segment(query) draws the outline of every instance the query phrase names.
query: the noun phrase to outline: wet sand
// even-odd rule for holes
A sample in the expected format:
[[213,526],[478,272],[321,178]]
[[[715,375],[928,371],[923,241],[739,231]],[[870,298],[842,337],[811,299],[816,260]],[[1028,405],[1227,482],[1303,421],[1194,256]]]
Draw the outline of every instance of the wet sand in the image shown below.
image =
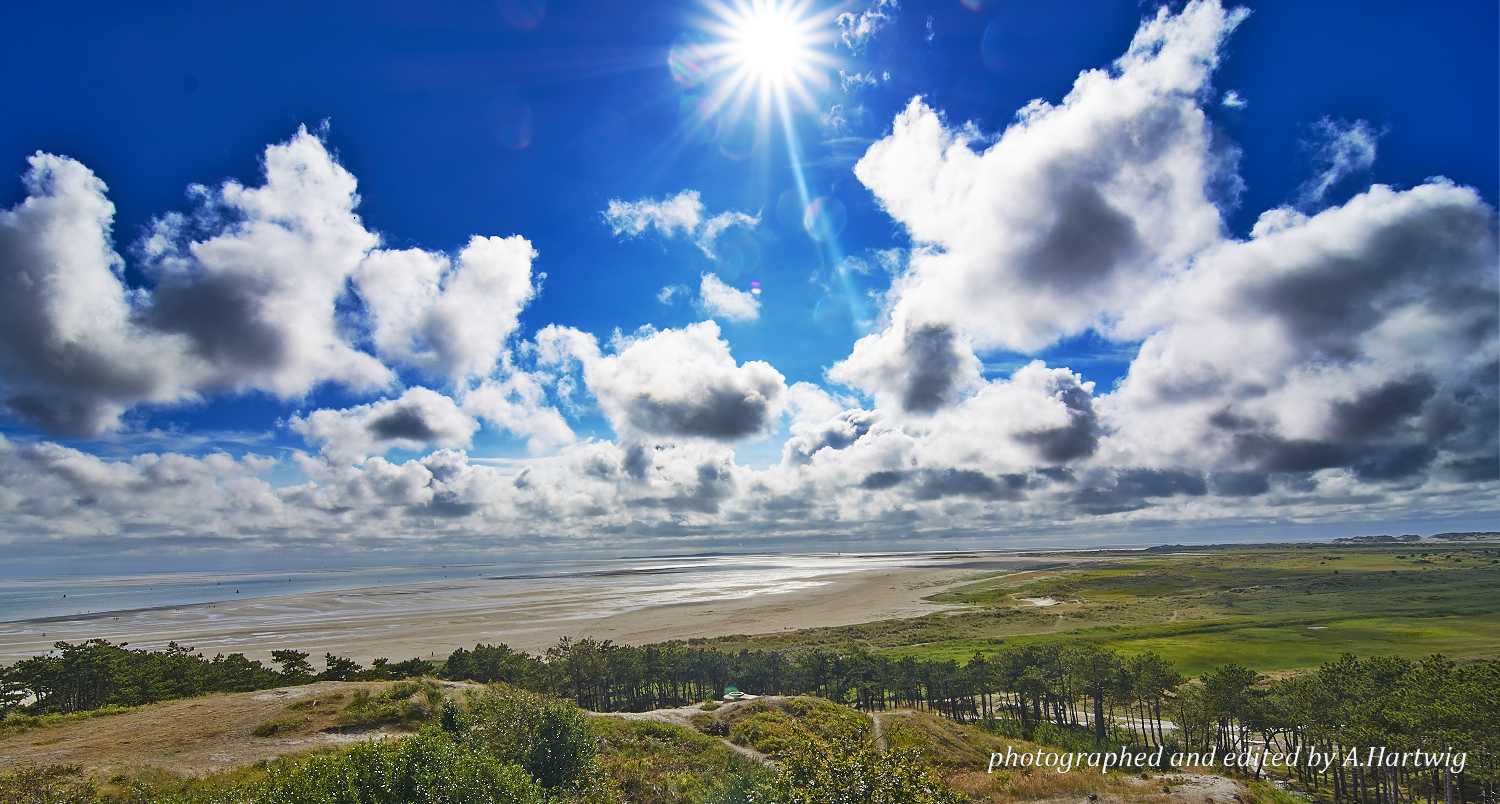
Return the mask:
[[984,574],[1019,570],[1058,559],[989,555],[951,556],[907,567],[891,561],[873,561],[827,572],[814,569],[799,573],[675,573],[555,578],[484,578],[306,594],[0,624],[0,662],[8,663],[47,651],[54,642],[103,638],[137,648],[160,649],[172,640],[208,655],[239,652],[269,663],[270,650],[292,648],[320,657],[327,652],[366,664],[373,659],[444,658],[456,648],[501,643],[537,654],[564,637],[605,639],[624,644],[781,631],[918,616],[950,608],[922,600],[957,583]]

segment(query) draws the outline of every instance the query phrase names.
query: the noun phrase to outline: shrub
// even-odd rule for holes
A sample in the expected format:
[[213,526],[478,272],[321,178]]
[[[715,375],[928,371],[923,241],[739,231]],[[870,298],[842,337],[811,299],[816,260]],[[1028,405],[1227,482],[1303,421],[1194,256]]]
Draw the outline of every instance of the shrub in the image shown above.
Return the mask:
[[757,804],[958,804],[964,798],[954,791],[933,771],[923,766],[914,753],[898,749],[878,755],[870,745],[851,739],[828,744],[807,743],[785,752],[777,773],[768,781],[757,786],[746,797]]
[[0,774],[0,804],[93,804],[99,800],[94,784],[83,775],[80,766],[52,766],[24,768]]
[[260,723],[252,730],[252,734],[257,737],[270,737],[295,730],[304,724],[307,720],[291,717],[277,716]]
[[546,789],[567,788],[577,790],[586,783],[588,771],[594,766],[596,748],[581,710],[572,702],[550,701],[530,693],[505,687],[498,687],[469,698],[468,711],[457,725],[458,731],[501,761],[522,764]]
[[270,769],[255,798],[259,804],[542,804],[546,800],[538,784],[520,767],[502,762],[482,752],[466,749],[436,729],[425,729],[416,736],[396,741],[373,741],[359,744],[343,754]]

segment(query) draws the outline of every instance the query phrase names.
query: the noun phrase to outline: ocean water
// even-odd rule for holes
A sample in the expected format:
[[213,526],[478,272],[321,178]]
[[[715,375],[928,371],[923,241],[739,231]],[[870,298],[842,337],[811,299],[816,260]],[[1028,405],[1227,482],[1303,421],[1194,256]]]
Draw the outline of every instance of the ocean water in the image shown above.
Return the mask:
[[806,586],[808,578],[887,567],[943,566],[975,555],[944,553],[882,554],[734,555],[628,558],[575,561],[550,561],[217,572],[188,572],[0,578],[0,623],[21,623],[292,595],[487,579],[502,581],[513,587],[594,587],[607,585],[621,591],[635,589],[651,598],[651,604],[730,598],[785,591]]

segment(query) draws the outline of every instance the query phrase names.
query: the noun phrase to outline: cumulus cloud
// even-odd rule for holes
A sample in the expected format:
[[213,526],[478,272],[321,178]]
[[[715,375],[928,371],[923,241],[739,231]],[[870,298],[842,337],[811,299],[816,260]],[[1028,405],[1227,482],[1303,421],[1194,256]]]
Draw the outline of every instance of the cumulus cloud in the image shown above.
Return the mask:
[[73,160],[39,152],[32,156],[25,182],[30,197],[12,209],[0,212],[0,392],[11,412],[65,435],[90,435],[117,427],[121,413],[139,402],[172,402],[196,396],[193,389],[211,370],[194,352],[192,341],[182,335],[158,331],[139,323],[141,308],[150,301],[129,290],[122,281],[123,262],[109,240],[115,207],[105,197],[106,187],[90,170]]
[[[359,390],[385,384],[394,376],[380,361],[352,347],[340,334],[335,308],[348,276],[377,241],[352,212],[357,199],[353,177],[333,161],[319,141],[303,129],[289,142],[268,147],[265,158],[266,185],[251,189],[230,181],[217,190],[193,189],[202,206],[193,221],[177,213],[160,219],[142,247],[155,288],[128,288],[123,279],[123,262],[110,243],[113,209],[102,182],[77,161],[38,152],[26,179],[30,198],[0,216],[0,280],[8,284],[1,350],[8,408],[56,432],[87,436],[118,427],[122,412],[141,402],[175,402],[213,391],[263,389],[287,398],[301,395],[320,382],[337,382]],[[193,239],[193,228],[214,230],[202,239]]]
[[616,354],[603,355],[590,335],[566,328],[552,326],[538,334],[538,346],[544,360],[555,364],[571,358],[582,362],[586,383],[615,429],[626,440],[667,441],[684,438],[731,442],[763,433],[781,413],[786,389],[784,377],[768,364],[758,360],[737,365],[715,322],[705,321],[681,329],[647,333],[640,337],[618,339]]
[[394,447],[417,451],[427,446],[454,447],[467,445],[479,424],[450,398],[425,388],[408,389],[401,397],[340,410],[316,410],[304,417],[293,417],[288,425],[313,443],[321,445],[323,457],[336,464],[359,463],[368,456],[381,454]]
[[1214,149],[1209,122],[1200,107],[1222,41],[1246,14],[1198,1],[1175,17],[1164,10],[1144,24],[1113,70],[1085,71],[1059,106],[1034,100],[992,146],[976,153],[965,130],[952,130],[919,97],[897,117],[892,134],[871,147],[854,171],[920,247],[912,252],[907,273],[893,286],[894,313],[910,329],[945,323],[958,327],[981,349],[1001,347],[1028,352],[1120,314],[1158,282],[1184,269],[1193,254],[1218,240],[1222,222],[1207,190],[1233,162]]
[[1214,470],[1307,475],[1328,470],[1372,481],[1420,479],[1430,471],[1468,471],[1497,450],[1495,416],[1496,254],[1493,211],[1471,190],[1436,181],[1402,192],[1379,186],[1311,218],[1281,211],[1266,214],[1251,241],[1225,243],[1203,254],[1189,278],[1166,288],[1123,325],[1132,332],[1150,332],[1120,389],[1107,400],[1119,425],[1112,447],[1154,464],[1173,463]]
[[[77,161],[38,152],[25,179],[30,196],[13,209],[0,211],[0,281],[6,288],[0,325],[0,389],[9,411],[60,434],[88,436],[119,428],[123,413],[141,403],[171,404],[227,391],[264,390],[285,398],[301,397],[322,382],[362,391],[388,386],[396,377],[382,359],[467,386],[496,372],[516,390],[506,346],[525,304],[532,298],[531,263],[537,254],[523,237],[474,237],[455,259],[422,250],[384,250],[354,212],[359,200],[354,177],[334,160],[321,141],[302,127],[290,140],[265,149],[263,186],[248,188],[230,180],[218,188],[189,188],[198,205],[191,215],[171,213],[159,218],[138,246],[150,287],[130,287],[124,280],[124,261],[112,246],[113,208],[103,183]],[[567,443],[555,420],[528,391],[520,414],[489,404],[497,423],[544,443]],[[339,311],[353,286],[364,307],[353,314]],[[367,331],[378,357],[356,347]]]
[[[1227,500],[1296,499],[1307,505],[1360,493],[1378,500],[1381,487],[1436,487],[1497,476],[1496,255],[1494,212],[1471,190],[1438,180],[1404,192],[1378,186],[1312,218],[1290,207],[1266,212],[1247,242],[1225,238],[1209,191],[1234,161],[1213,149],[1199,105],[1212,98],[1207,81],[1223,39],[1243,15],[1198,1],[1176,16],[1163,12],[1145,23],[1115,73],[1085,73],[1061,106],[1034,103],[982,154],[918,100],[898,117],[892,134],[869,150],[856,172],[918,244],[891,290],[886,328],[861,340],[827,377],[868,394],[879,416],[850,413],[795,430],[784,464],[863,466],[865,488],[930,496],[942,489],[989,489],[1025,509],[1043,501],[1078,516],[1127,515],[1170,499],[1176,511],[1226,511]],[[1119,389],[1100,396],[1076,374],[1034,363],[1006,379],[984,382],[975,353],[998,347],[1026,351],[1087,328],[1141,347]],[[1370,165],[1376,135],[1367,124],[1325,123],[1314,197]],[[1219,510],[1193,502],[1210,496]]]
[[733,288],[721,281],[714,273],[703,274],[698,304],[705,313],[713,317],[739,322],[754,320],[760,316],[760,301],[751,293]]
[[548,404],[546,398],[545,379],[527,372],[515,372],[503,379],[488,378],[476,387],[465,392],[462,402],[463,411],[519,436],[528,438],[528,450],[533,454],[540,454],[574,441],[574,434],[560,413]]
[[371,319],[373,340],[382,358],[420,369],[432,376],[460,380],[491,374],[504,352],[507,338],[517,329],[519,313],[534,294],[530,265],[537,254],[528,241],[518,235],[507,238],[474,236],[453,262],[446,255],[414,249],[372,251],[359,265],[353,276]]
[[950,325],[939,323],[912,325],[901,322],[882,332],[865,337],[856,343],[852,354],[829,370],[829,379],[866,392],[883,408],[927,415],[955,402],[981,383],[980,362],[959,333]]
[[238,390],[265,389],[283,397],[301,396],[319,382],[337,382],[359,390],[384,385],[394,376],[381,362],[344,341],[335,308],[350,276],[378,241],[353,211],[358,202],[355,177],[332,159],[321,141],[302,128],[290,141],[265,149],[265,185],[250,189],[230,180],[217,190],[194,189],[201,205],[197,220],[219,222],[204,239],[196,239],[190,222],[178,214],[164,217],[144,247],[148,272],[157,280],[143,317],[159,330],[186,336],[194,352],[214,370],[202,384]]
[[648,229],[654,228],[663,237],[682,237],[693,241],[706,256],[715,257],[715,240],[727,229],[735,225],[753,228],[759,224],[759,216],[736,211],[727,211],[707,217],[698,190],[685,190],[674,196],[661,200],[645,199],[629,202],[611,198],[603,215],[614,234],[632,237],[641,235]]

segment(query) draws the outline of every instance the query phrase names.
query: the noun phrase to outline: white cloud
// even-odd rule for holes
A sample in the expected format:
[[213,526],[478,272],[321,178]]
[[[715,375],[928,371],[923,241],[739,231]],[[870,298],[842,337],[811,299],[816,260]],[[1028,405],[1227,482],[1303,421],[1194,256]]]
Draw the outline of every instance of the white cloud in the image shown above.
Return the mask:
[[36,154],[28,181],[32,196],[15,209],[0,214],[0,247],[11,253],[0,262],[13,306],[3,330],[7,405],[15,412],[58,432],[87,436],[118,427],[120,413],[140,402],[173,402],[220,390],[264,389],[283,397],[297,397],[321,382],[337,382],[358,390],[383,385],[394,377],[378,360],[352,347],[341,335],[335,305],[351,272],[378,241],[354,216],[355,181],[305,129],[285,143],[266,148],[264,186],[249,189],[230,181],[217,190],[194,189],[203,207],[197,221],[219,221],[203,239],[193,239],[190,220],[178,214],[163,217],[143,244],[154,289],[127,288],[121,275],[122,261],[109,244],[113,207],[104,197],[105,186],[75,160]]
[[[388,385],[396,376],[382,361],[354,347],[367,323],[379,356],[458,383],[508,366],[507,340],[515,331],[520,311],[535,293],[530,279],[534,250],[525,238],[474,237],[452,263],[445,255],[417,250],[384,251],[353,211],[358,202],[355,180],[304,127],[289,141],[265,149],[265,184],[250,189],[230,180],[217,189],[191,188],[200,208],[191,217],[173,212],[157,220],[140,247],[153,288],[131,288],[123,281],[123,261],[113,249],[110,234],[114,209],[100,180],[75,160],[38,153],[27,176],[30,197],[12,210],[0,211],[0,281],[8,288],[0,334],[0,369],[9,410],[58,433],[87,436],[118,428],[121,414],[139,403],[176,403],[223,391],[263,390],[291,399],[331,381],[358,391]],[[365,303],[364,320],[337,312],[352,279]]]
[[630,202],[611,198],[604,214],[615,235],[638,236],[654,226],[663,236],[670,237],[676,235],[691,236],[702,220],[703,204],[697,191],[688,190],[661,201],[646,199]]
[[539,359],[546,365],[559,365],[571,359],[581,362],[587,384],[617,433],[627,441],[670,442],[676,439],[740,440],[763,433],[780,414],[785,401],[784,376],[760,360],[737,365],[715,322],[705,321],[681,329],[650,332],[638,338],[619,338],[615,355],[602,355],[592,336],[566,328],[551,326],[538,334]]
[[661,200],[645,199],[629,202],[611,198],[603,215],[614,234],[632,237],[642,235],[648,228],[654,228],[664,237],[680,236],[693,241],[706,256],[715,257],[714,245],[719,235],[729,227],[738,225],[753,228],[759,224],[759,216],[736,211],[726,211],[704,218],[704,209],[699,192],[695,190],[685,190],[674,196]]
[[917,98],[897,117],[892,134],[871,147],[854,171],[921,247],[912,252],[908,272],[893,287],[894,311],[912,327],[949,323],[958,327],[981,349],[1001,347],[1027,352],[1115,317],[1160,281],[1185,268],[1192,254],[1217,241],[1222,223],[1206,189],[1230,163],[1211,149],[1210,123],[1195,102],[1218,59],[1218,45],[1244,15],[1198,1],[1176,17],[1163,12],[1144,24],[1114,72],[1085,71],[1060,106],[1034,100],[999,140],[979,154],[970,149],[967,136],[946,127],[938,114]]
[[521,310],[534,294],[531,278],[531,261],[537,256],[529,241],[517,235],[507,238],[474,236],[452,264],[445,255],[418,250],[372,251],[353,275],[371,318],[374,342],[382,358],[421,369],[431,376],[460,380],[490,375],[505,352],[505,340],[515,331]]
[[841,69],[839,72],[841,89],[845,94],[849,94],[878,85],[879,81],[874,72],[865,73],[853,72],[847,73]]
[[142,327],[136,320],[145,299],[127,289],[121,279],[123,264],[109,240],[115,206],[105,198],[106,186],[77,161],[39,152],[31,157],[26,183],[30,197],[11,210],[0,211],[0,365],[5,403],[13,413],[67,435],[90,435],[117,428],[122,412],[140,402],[167,403],[196,396],[193,389],[210,370],[193,354],[187,338]]
[[547,405],[543,380],[532,374],[517,372],[502,380],[486,379],[477,387],[465,392],[462,401],[463,410],[492,424],[528,439],[528,449],[533,454],[540,454],[573,442],[576,436],[558,411]]
[[1325,117],[1312,126],[1314,140],[1305,146],[1311,151],[1313,166],[1319,172],[1299,189],[1299,195],[1303,205],[1315,205],[1321,202],[1334,187],[1350,177],[1370,170],[1375,163],[1378,141],[1381,135],[1367,121],[1357,120],[1351,123]]
[[333,464],[360,463],[368,456],[382,454],[393,447],[416,450],[429,446],[452,447],[466,446],[480,425],[450,398],[425,388],[411,388],[394,400],[385,400],[341,410],[320,409],[302,417],[293,416],[288,425],[313,443],[321,445],[322,455]]
[[1142,464],[1270,474],[1341,470],[1374,481],[1419,479],[1431,472],[1460,471],[1499,449],[1490,411],[1496,408],[1493,213],[1472,190],[1432,182],[1403,192],[1378,186],[1314,217],[1280,215],[1248,242],[1227,242],[1204,253],[1184,280],[1167,286],[1121,325],[1124,332],[1147,336],[1120,389],[1105,400],[1117,425],[1110,448]]
[[841,32],[841,37],[844,45],[856,54],[861,53],[881,30],[891,23],[895,12],[899,10],[898,0],[876,0],[871,6],[859,13],[849,12],[841,13],[836,20]]
[[349,278],[378,240],[352,211],[358,202],[355,177],[332,159],[322,142],[302,128],[290,141],[265,149],[265,185],[249,189],[231,180],[216,190],[197,189],[205,215],[228,221],[214,228],[204,240],[193,239],[182,217],[163,218],[146,246],[150,260],[148,271],[157,279],[147,317],[159,330],[184,334],[215,372],[204,384],[240,390],[265,389],[285,398],[303,395],[319,382],[337,382],[359,390],[384,385],[394,377],[377,359],[354,348],[341,335],[335,308]]
[[751,293],[733,288],[722,282],[714,273],[703,274],[698,305],[710,316],[738,322],[754,320],[759,317],[760,307],[759,300]]

